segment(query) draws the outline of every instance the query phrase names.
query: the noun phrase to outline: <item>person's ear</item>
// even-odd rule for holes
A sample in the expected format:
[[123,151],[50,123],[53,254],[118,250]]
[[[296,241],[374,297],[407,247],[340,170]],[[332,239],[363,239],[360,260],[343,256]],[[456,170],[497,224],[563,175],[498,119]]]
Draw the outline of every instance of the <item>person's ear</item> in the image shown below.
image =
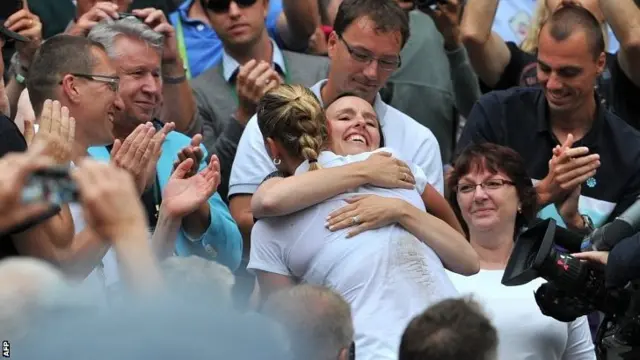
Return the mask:
[[61,84],[61,89],[64,94],[64,96],[68,98],[72,103],[76,103],[80,102],[80,98],[81,96],[80,92],[78,88],[78,82],[76,82],[77,78],[72,75],[68,74],[63,77]]
[[281,157],[279,148],[275,141],[272,138],[268,137],[265,139],[265,143],[267,152],[272,159],[279,158]]
[[337,49],[339,39],[337,33],[333,30],[328,36],[327,45],[328,56],[331,60],[335,56]]

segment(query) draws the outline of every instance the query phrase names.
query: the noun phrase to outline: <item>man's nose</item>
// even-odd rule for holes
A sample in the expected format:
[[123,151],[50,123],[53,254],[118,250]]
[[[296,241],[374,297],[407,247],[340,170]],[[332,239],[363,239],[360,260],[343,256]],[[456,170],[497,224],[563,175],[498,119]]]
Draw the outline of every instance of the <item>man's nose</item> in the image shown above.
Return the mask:
[[369,79],[375,80],[378,76],[378,62],[376,59],[372,59],[366,66],[364,69],[363,74]]
[[563,84],[560,77],[554,73],[551,73],[548,78],[547,81],[546,85],[547,89],[552,90],[559,90],[563,88]]

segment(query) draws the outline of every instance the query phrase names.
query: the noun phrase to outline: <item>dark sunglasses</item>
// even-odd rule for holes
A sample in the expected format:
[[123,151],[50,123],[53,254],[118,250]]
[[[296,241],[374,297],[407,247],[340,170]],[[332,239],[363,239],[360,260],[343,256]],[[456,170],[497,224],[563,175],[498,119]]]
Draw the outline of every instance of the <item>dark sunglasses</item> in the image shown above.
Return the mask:
[[224,13],[228,12],[230,5],[232,1],[236,3],[240,8],[244,8],[252,6],[258,1],[256,0],[210,0],[207,2],[206,0],[202,0],[203,4],[209,10],[216,13]]

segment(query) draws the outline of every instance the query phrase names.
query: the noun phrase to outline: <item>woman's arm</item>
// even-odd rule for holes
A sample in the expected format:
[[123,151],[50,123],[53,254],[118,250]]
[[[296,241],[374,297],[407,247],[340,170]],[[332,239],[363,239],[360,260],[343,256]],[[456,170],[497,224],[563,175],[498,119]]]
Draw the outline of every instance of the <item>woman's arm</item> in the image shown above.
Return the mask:
[[397,223],[419,239],[433,249],[440,258],[447,269],[463,275],[471,275],[479,272],[479,260],[478,256],[464,236],[443,221],[410,204],[405,200],[374,195],[365,195],[346,200],[349,204],[329,214],[326,226],[333,231],[355,226],[346,236],[351,237],[367,230],[380,228],[392,224]]
[[473,275],[479,271],[479,260],[478,256],[464,236],[443,221],[419,209],[403,200],[402,200],[398,205],[399,210],[398,223],[407,230],[434,250],[441,259],[444,265],[449,270],[464,275]]
[[465,234],[460,223],[451,207],[444,197],[434,188],[430,185],[428,183],[422,196],[425,206],[431,214],[443,221],[464,236]]
[[256,270],[255,273],[256,273],[259,286],[260,302],[259,308],[261,308],[264,303],[269,296],[277,291],[285,288],[295,286],[295,281],[291,277],[279,274]]
[[338,167],[322,169],[284,178],[273,178],[264,182],[253,195],[251,202],[252,211],[255,218],[287,215],[306,208],[357,187],[367,184],[389,188],[403,188],[410,189],[414,187],[415,181],[410,169],[405,163],[400,160],[392,158],[390,153],[380,152],[372,155],[366,160]]

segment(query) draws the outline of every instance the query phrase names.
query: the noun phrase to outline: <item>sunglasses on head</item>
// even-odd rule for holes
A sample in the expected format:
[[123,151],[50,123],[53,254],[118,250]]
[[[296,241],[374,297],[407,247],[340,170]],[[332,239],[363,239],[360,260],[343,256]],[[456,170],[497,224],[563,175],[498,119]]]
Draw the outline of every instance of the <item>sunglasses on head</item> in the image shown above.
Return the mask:
[[[223,13],[228,12],[230,5],[232,1],[236,3],[240,8],[244,8],[249,7],[255,4],[258,0],[209,0],[206,4],[206,8],[211,11],[217,13]],[[205,0],[202,1],[205,2]]]

